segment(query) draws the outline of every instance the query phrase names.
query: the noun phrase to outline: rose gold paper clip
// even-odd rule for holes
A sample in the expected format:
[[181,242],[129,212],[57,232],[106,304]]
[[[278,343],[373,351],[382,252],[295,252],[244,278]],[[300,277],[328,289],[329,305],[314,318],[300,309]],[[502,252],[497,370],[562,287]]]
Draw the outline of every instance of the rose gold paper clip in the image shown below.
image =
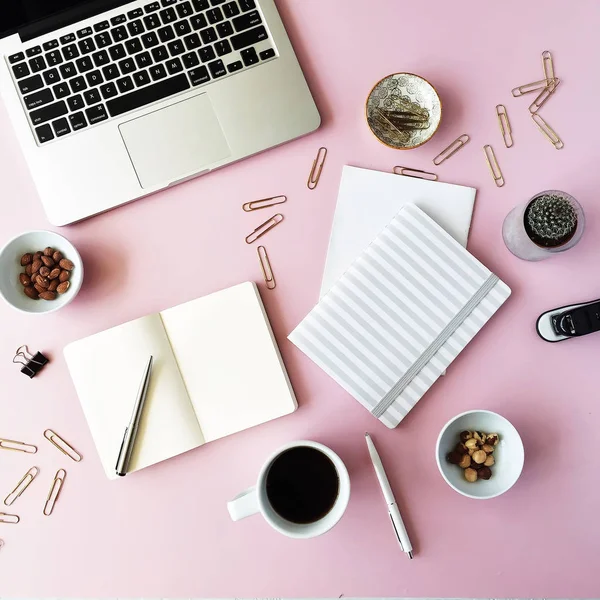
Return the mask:
[[39,469],[34,466],[28,471],[15,487],[12,492],[10,492],[4,500],[4,504],[7,506],[11,506],[23,493],[29,486],[33,481],[39,473]]
[[531,115],[533,120],[536,124],[541,132],[548,138],[557,150],[563,149],[564,145],[562,140],[559,136],[554,130],[537,112]]
[[265,246],[260,245],[257,250],[259,262],[263,275],[266,286],[269,290],[275,289],[276,283],[270,262],[268,256]]
[[0,513],[0,524],[4,523],[5,524],[17,524],[20,522],[20,518],[18,515],[14,515],[1,512]]
[[556,89],[560,83],[560,79],[556,78],[552,80],[552,81],[536,98],[530,106],[529,109],[530,113],[533,114],[537,113],[540,108],[547,102],[554,93]]
[[64,454],[76,462],[80,462],[83,457],[68,443],[63,439],[56,433],[50,429],[44,430],[44,437],[50,442],[59,450]]
[[273,228],[284,220],[283,214],[278,213],[260,225],[250,234],[245,238],[246,243],[250,244],[254,242],[264,235]]
[[513,146],[512,131],[508,115],[505,106],[501,104],[496,106],[496,110],[499,124],[504,143],[507,148],[511,148]]
[[5,439],[0,439],[0,449],[16,451],[34,454],[36,453],[38,449],[36,445],[28,444],[23,442]]
[[505,183],[504,178],[496,158],[495,154],[491,145],[485,145],[484,148],[485,157],[495,182],[498,187],[502,187]]
[[522,85],[517,87],[512,90],[513,97],[518,97],[541,90],[547,87],[553,83],[554,79],[543,79],[538,81]]
[[317,155],[313,163],[312,167],[307,183],[307,187],[312,190],[316,188],[320,179],[323,168],[327,154],[327,148],[321,147],[318,151]]
[[58,499],[67,474],[64,469],[59,469],[56,474],[49,493],[47,497],[46,502],[43,509],[43,514],[46,516],[50,516],[54,509],[55,504]]
[[544,75],[547,80],[551,80],[555,78],[555,73],[552,56],[551,52],[546,50],[542,54],[542,59]]
[[469,142],[470,138],[467,134],[462,134],[453,142],[439,154],[432,161],[434,165],[438,166],[457,152],[467,143]]
[[265,198],[243,204],[242,208],[245,212],[249,212],[269,207],[276,205],[285,203],[287,201],[287,197],[283,195]]
[[431,181],[437,181],[438,177],[436,174],[422,170],[408,168],[400,166],[396,166],[392,169],[394,174],[423,179]]

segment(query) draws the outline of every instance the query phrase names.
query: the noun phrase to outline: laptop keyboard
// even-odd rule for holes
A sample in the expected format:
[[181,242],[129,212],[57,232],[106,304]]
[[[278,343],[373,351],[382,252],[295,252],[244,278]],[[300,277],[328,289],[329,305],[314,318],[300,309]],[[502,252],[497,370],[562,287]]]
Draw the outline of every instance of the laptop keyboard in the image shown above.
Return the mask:
[[260,14],[254,0],[160,0],[67,35],[8,57],[8,62],[39,144],[80,131],[88,127],[119,116],[277,57]]

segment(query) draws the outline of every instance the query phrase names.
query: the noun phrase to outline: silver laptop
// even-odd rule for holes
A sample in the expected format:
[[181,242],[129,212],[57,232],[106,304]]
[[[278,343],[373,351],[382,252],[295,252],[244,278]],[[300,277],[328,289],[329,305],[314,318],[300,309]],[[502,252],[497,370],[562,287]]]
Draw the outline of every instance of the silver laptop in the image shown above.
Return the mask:
[[319,115],[280,18],[272,0],[0,0],[0,91],[51,224],[69,224],[208,172],[315,130],[321,124]]

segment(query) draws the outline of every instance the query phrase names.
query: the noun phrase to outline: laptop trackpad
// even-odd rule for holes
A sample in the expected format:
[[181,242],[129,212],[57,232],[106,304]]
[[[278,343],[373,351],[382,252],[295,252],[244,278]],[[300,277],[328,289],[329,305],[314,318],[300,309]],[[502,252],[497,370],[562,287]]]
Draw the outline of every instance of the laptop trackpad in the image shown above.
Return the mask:
[[199,172],[212,164],[229,156],[231,152],[208,95],[204,93],[119,125],[119,129],[142,187],[146,188],[158,185],[167,185]]

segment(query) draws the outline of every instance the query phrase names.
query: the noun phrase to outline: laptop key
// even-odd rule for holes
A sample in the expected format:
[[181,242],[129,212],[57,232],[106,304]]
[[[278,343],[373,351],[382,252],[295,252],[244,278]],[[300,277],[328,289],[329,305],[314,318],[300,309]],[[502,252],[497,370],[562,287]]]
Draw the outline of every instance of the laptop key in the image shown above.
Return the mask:
[[33,57],[38,55],[42,53],[42,49],[41,46],[36,46],[26,50],[26,56],[29,57]]
[[154,32],[150,32],[145,34],[141,37],[141,40],[145,48],[150,48],[155,46],[159,44],[159,40]]
[[178,1],[176,0],[161,0],[161,4],[163,7],[171,5],[176,3]]
[[134,89],[134,85],[132,79],[128,76],[121,79],[120,79],[116,82],[119,89],[121,93],[126,93],[131,91]]
[[231,73],[241,70],[243,67],[243,63],[240,61],[235,61],[235,62],[228,64],[227,67],[228,71]]
[[159,18],[158,14],[151,14],[145,17],[144,18],[144,23],[147,29],[150,30],[155,29],[161,26],[162,24]]
[[49,52],[45,55],[46,61],[47,62],[49,66],[54,66],[59,64],[63,62],[63,60],[62,56],[58,50],[57,50]]
[[101,51],[96,53],[92,55],[92,57],[96,66],[97,67],[101,67],[109,63],[110,61],[109,55],[108,55],[107,51],[103,50]]
[[217,78],[222,76],[226,74],[227,72],[222,60],[218,59],[208,64],[208,66],[213,77],[213,78]]
[[186,20],[182,20],[184,21],[179,21],[174,25],[174,29],[177,35],[181,37],[191,32],[191,27],[190,23]]
[[109,99],[117,95],[118,91],[116,85],[113,83],[108,83],[103,85],[99,88],[102,95],[105,100]]
[[154,58],[154,62],[158,63],[168,59],[170,56],[166,46],[158,46],[152,50],[152,57]]
[[186,46],[187,50],[193,50],[200,47],[202,45],[198,34],[195,34],[195,33],[185,37],[184,40],[183,40]]
[[122,25],[115,28],[111,30],[112,37],[115,43],[118,43],[127,39],[129,36],[125,27]]
[[92,125],[107,119],[108,115],[105,108],[103,104],[100,104],[93,107],[86,109],[85,113],[90,125]]
[[171,26],[167,26],[158,30],[158,35],[162,43],[166,43],[172,40],[176,37],[172,27]]
[[255,49],[253,48],[248,48],[241,51],[240,54],[245,66],[250,66],[259,62],[259,59]]
[[68,109],[65,102],[62,100],[53,104],[45,106],[30,113],[30,117],[33,125],[38,125],[58,118],[68,113]]
[[94,39],[96,43],[98,48],[104,48],[112,44],[112,39],[109,33],[110,32],[104,32],[95,36]]
[[234,1],[233,1],[223,5],[222,9],[225,16],[229,18],[234,17],[240,14],[240,10],[236,2]]
[[62,118],[53,122],[52,125],[55,133],[57,137],[63,136],[71,132],[69,124],[66,118]]
[[127,17],[131,20],[142,17],[144,13],[142,9],[138,8],[130,11],[127,13]]
[[[123,14],[114,17],[110,19],[110,22],[112,26],[116,26],[121,24],[125,22],[128,18]],[[132,16],[131,17],[131,12],[127,15],[131,18],[135,18],[135,16]],[[140,15],[135,15],[137,16],[141,16],[142,12]]]
[[126,52],[123,44],[118,44],[109,48],[109,53],[113,61],[120,60],[126,56]]
[[148,13],[159,10],[160,6],[158,2],[152,2],[144,7],[145,12]]
[[172,56],[176,56],[180,54],[182,54],[186,52],[185,48],[181,40],[176,40],[172,42],[171,42],[167,45]]
[[77,37],[81,39],[82,38],[92,35],[93,31],[91,27],[87,27],[77,31]]
[[213,24],[217,23],[224,20],[223,14],[219,7],[209,9],[206,13],[207,18],[209,23]]
[[105,66],[102,70],[104,77],[107,81],[118,78],[120,75],[117,65],[112,64]]
[[96,32],[100,32],[105,30],[109,28],[110,26],[109,22],[105,20],[94,25],[94,31]]
[[142,34],[145,30],[144,25],[140,19],[128,23],[127,27],[131,36],[134,36]]
[[69,115],[69,119],[71,127],[73,131],[77,131],[87,126],[87,122],[85,116],[83,112],[77,112],[77,113]]
[[13,68],[13,72],[16,79],[20,79],[27,76],[31,74],[29,67],[26,63],[22,63],[15,65]]
[[185,1],[180,4],[177,5],[176,9],[178,14],[181,19],[191,16],[193,12],[192,7],[189,1]]
[[59,67],[60,72],[63,78],[67,79],[76,75],[77,75],[77,71],[74,62],[69,62]]
[[59,45],[58,40],[50,40],[52,41],[45,42],[42,47],[45,52],[58,48]]
[[77,67],[80,73],[82,73],[91,70],[94,66],[92,61],[91,58],[86,56],[79,59],[76,62]]
[[203,28],[207,27],[208,23],[204,14],[197,14],[199,15],[194,15],[190,20],[193,29],[196,31]]
[[82,54],[86,54],[92,52],[96,50],[96,47],[94,42],[92,38],[87,38],[82,40],[78,43],[78,45],[80,50]]
[[145,51],[135,56],[135,58],[138,68],[142,69],[150,66],[153,62],[149,52]]
[[216,6],[221,4],[226,1],[224,0],[211,0],[211,2],[212,6]]
[[53,95],[50,89],[47,88],[24,97],[24,102],[28,110],[32,110],[36,108],[52,102],[54,99]]
[[225,21],[218,24],[216,27],[217,32],[221,38],[228,37],[234,33],[234,29],[229,21]]
[[232,52],[232,50],[231,46],[227,40],[221,40],[217,42],[216,42],[214,46],[217,54],[219,56],[223,56],[227,54]]
[[183,66],[179,58],[174,58],[166,62],[166,67],[169,74],[172,75],[179,73],[183,71]]
[[76,37],[73,33],[62,36],[59,40],[62,45],[66,44],[70,44],[76,40]]
[[94,87],[103,83],[104,80],[100,71],[96,70],[86,74],[86,78],[88,83],[90,87]]
[[69,96],[71,92],[67,82],[61,82],[53,86],[52,90],[56,99],[60,99]]
[[61,78],[57,69],[53,68],[46,71],[43,75],[44,79],[47,85],[51,85],[57,83]]
[[89,90],[84,93],[83,96],[87,105],[90,106],[96,104],[102,100],[99,90],[96,87],[95,89]]
[[212,60],[216,58],[216,55],[212,46],[208,46],[198,50],[198,53],[200,58],[203,63],[205,63]]
[[163,24],[168,24],[173,22],[177,20],[177,15],[175,11],[172,7],[170,7],[160,12],[159,14],[162,20]]
[[13,64],[17,62],[22,61],[26,58],[23,52],[20,52],[9,56],[9,64]]
[[188,69],[189,69],[200,64],[198,57],[195,52],[190,52],[190,53],[183,55],[182,58],[183,63],[187,70]]
[[83,109],[85,107],[85,103],[81,95],[77,94],[79,95],[72,96],[67,99],[67,103],[71,111],[75,111]]
[[119,67],[122,74],[126,75],[136,70],[136,65],[134,60],[131,56],[119,62]]
[[71,89],[74,94],[84,90],[88,87],[85,80],[81,75],[70,80],[70,85]]
[[267,60],[275,56],[276,54],[274,49],[273,48],[269,48],[259,53],[259,56],[261,60]]
[[247,30],[243,32],[231,37],[230,41],[235,51],[249,46],[269,38],[268,37],[266,30],[264,26],[260,26],[255,28]]
[[22,94],[27,94],[38,90],[44,87],[44,82],[42,79],[41,75],[38,74],[21,80],[17,83]]
[[139,87],[149,84],[151,81],[150,77],[147,71],[143,70],[144,71],[139,71],[133,74],[133,79],[136,86]]
[[75,44],[70,44],[72,45],[65,46],[62,50],[63,55],[65,60],[70,61],[68,60],[73,60],[79,57],[79,50]]
[[36,73],[41,71],[47,68],[46,62],[42,56],[38,56],[33,58],[29,61],[29,65],[32,73]]
[[249,11],[256,8],[256,5],[254,0],[239,0],[239,4],[242,11],[245,12]]
[[135,38],[127,41],[125,45],[129,55],[137,54],[137,53],[142,51],[143,47],[141,42],[139,38]]
[[235,28],[236,32],[239,32],[261,24],[262,20],[258,11],[253,11],[248,13],[243,14],[240,16],[233,19],[232,23]]
[[166,71],[163,65],[159,64],[160,65],[155,65],[149,69],[150,76],[151,76],[154,81],[156,81],[165,78],[167,75]]
[[192,0],[193,8],[194,6],[195,11],[199,12],[208,9],[210,6],[208,0]]
[[50,125],[43,125],[35,129],[36,134],[38,141],[42,144],[51,140],[54,139],[54,135],[52,129]]
[[192,85],[196,86],[210,81],[210,76],[208,70],[204,65],[198,68],[188,72]]

